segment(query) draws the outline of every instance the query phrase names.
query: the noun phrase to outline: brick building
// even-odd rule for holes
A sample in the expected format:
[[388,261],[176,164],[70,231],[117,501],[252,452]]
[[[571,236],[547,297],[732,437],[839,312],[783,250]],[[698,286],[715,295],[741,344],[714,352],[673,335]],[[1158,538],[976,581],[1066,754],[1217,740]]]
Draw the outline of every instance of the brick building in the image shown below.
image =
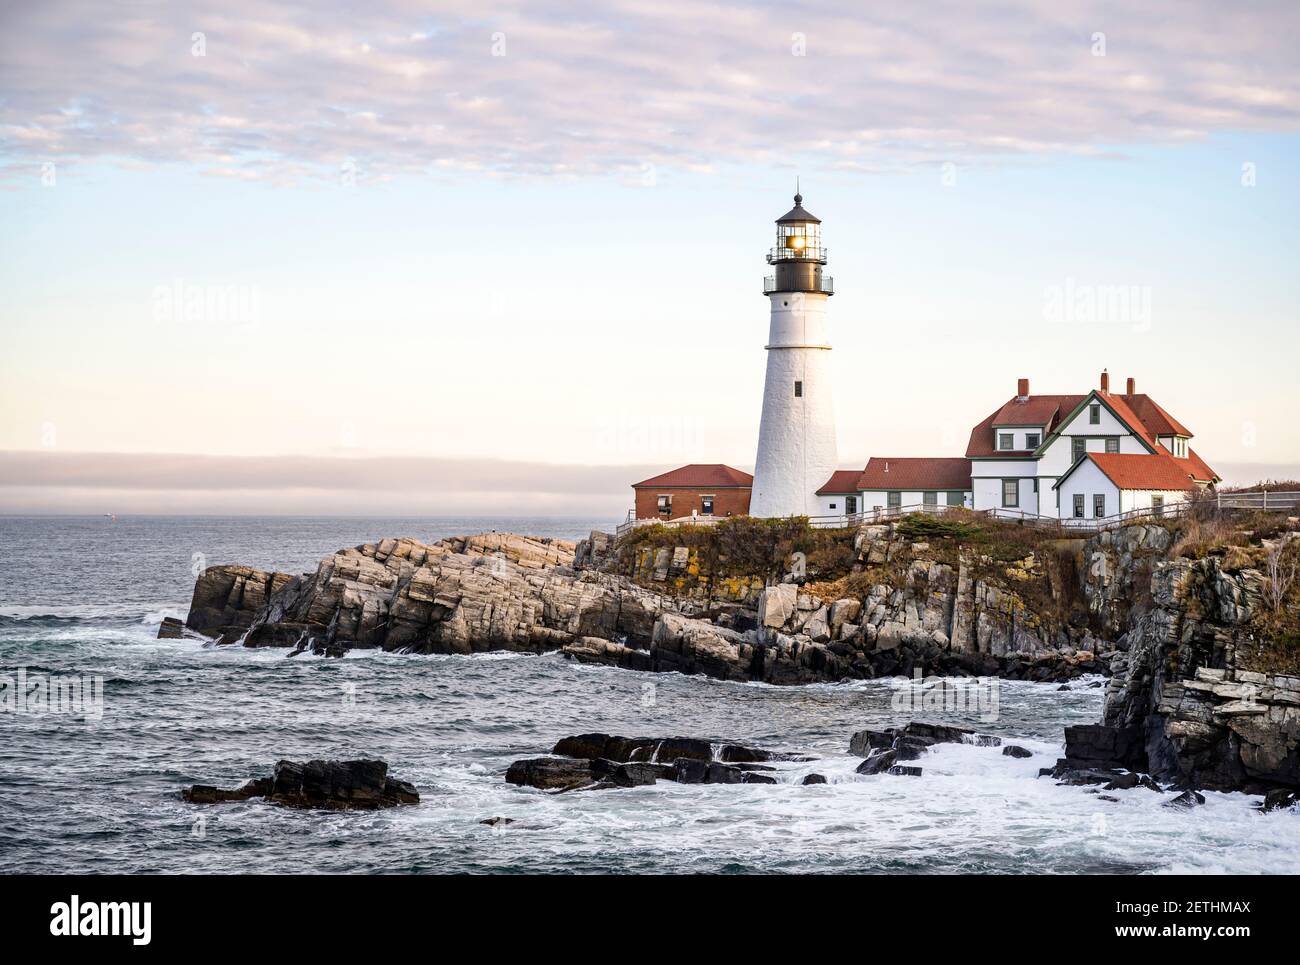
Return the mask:
[[722,464],[690,464],[633,484],[635,499],[635,517],[639,519],[676,519],[693,515],[722,517],[748,514],[753,478],[750,474]]

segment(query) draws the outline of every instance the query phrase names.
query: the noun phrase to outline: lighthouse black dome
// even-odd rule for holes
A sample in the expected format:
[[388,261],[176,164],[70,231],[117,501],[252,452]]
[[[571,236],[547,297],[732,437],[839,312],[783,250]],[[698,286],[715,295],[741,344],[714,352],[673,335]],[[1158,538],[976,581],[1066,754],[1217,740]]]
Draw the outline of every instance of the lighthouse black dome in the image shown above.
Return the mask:
[[794,197],[795,205],[790,211],[776,221],[776,224],[804,222],[808,222],[820,224],[820,219],[816,217],[802,207],[802,195],[797,193]]

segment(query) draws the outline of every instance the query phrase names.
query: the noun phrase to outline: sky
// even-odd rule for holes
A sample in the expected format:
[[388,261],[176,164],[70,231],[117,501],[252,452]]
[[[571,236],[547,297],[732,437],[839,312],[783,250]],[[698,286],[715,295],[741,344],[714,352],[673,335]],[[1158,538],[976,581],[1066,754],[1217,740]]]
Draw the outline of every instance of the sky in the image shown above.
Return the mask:
[[1193,446],[1228,482],[1300,477],[1300,271],[1300,6],[1273,4],[1023,2],[971,4],[491,3],[123,4],[115,7],[54,1],[0,9],[0,512],[352,513],[621,515],[631,503],[630,482],[689,461],[754,465],[768,320],[764,257],[799,178],[805,206],[821,218],[836,292],[830,308],[840,460],[847,469],[873,456],[961,455],[971,428],[1010,397],[1020,376],[1037,392],[1085,393],[1105,368],[1119,385],[1128,376],[1194,432]]

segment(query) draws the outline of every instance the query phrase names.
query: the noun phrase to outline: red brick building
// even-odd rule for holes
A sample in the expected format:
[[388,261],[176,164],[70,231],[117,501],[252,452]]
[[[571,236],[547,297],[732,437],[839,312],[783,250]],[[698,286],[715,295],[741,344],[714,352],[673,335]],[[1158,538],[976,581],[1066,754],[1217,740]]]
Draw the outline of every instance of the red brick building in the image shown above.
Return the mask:
[[635,516],[639,519],[675,519],[694,515],[722,517],[748,514],[753,477],[749,474],[722,464],[691,464],[633,484],[635,499]]

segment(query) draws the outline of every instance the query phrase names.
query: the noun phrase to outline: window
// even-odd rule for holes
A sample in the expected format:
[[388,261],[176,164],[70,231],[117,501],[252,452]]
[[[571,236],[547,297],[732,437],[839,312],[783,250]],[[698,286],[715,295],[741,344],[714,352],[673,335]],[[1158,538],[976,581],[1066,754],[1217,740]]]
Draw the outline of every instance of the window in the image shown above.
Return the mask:
[[1014,438],[1012,433],[999,433],[998,440],[998,448],[1001,450],[1012,450],[1014,446],[1013,441]]
[[1072,462],[1077,462],[1084,456],[1086,449],[1087,439],[1083,437],[1072,437]]
[[658,495],[658,511],[665,514],[670,513],[672,504],[672,495]]
[[1002,507],[1017,507],[1019,504],[1018,491],[1019,493],[1019,479],[1002,479]]
[[1032,487],[1035,494],[1039,492],[1039,482],[1037,477],[1034,477]]
[[857,504],[858,500],[856,496],[847,496],[845,500],[845,510],[847,515],[853,515],[857,513]]
[[1041,434],[1036,432],[1026,434],[1026,449],[1032,450],[1037,448],[1041,442]]
[[901,492],[895,491],[887,492],[887,507],[890,509],[897,509],[901,507]]
[[796,380],[794,383],[794,397],[799,398],[803,397],[803,382]]
[[959,491],[948,491],[946,501],[948,506],[964,506],[964,493]]
[[1113,437],[1105,439],[1105,453],[1120,453],[1120,439],[1117,437]]
[[1083,494],[1073,494],[1073,514],[1074,518],[1085,518],[1085,503]]
[[927,507],[937,507],[938,503],[938,492],[923,492],[923,505]]
[[1106,514],[1105,503],[1105,494],[1094,494],[1093,499],[1093,510],[1094,518],[1104,518]]
[[1089,408],[1089,423],[1095,425],[1100,424],[1100,418],[1101,406],[1097,403],[1092,403]]
[[713,515],[714,511],[714,501],[715,497],[712,495],[703,495],[701,498],[701,513],[705,515]]
[[828,508],[832,510],[836,509],[838,504],[834,503],[830,503]]
[[1163,515],[1164,499],[1163,495],[1154,495],[1153,493],[1151,500],[1152,515],[1159,516]]

